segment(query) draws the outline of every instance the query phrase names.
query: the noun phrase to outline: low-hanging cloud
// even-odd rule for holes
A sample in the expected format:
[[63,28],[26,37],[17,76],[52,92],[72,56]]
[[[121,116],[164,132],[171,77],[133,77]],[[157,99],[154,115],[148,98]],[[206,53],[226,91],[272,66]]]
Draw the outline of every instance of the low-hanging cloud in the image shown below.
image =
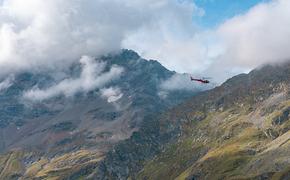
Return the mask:
[[117,101],[123,97],[123,93],[121,92],[120,88],[116,87],[111,87],[109,88],[104,88],[100,90],[101,94],[101,97],[105,98],[108,101],[106,102],[112,103]]
[[181,91],[179,90],[191,92],[193,93],[208,90],[214,88],[217,84],[213,82],[206,84],[198,83],[200,82],[191,81],[190,76],[192,75],[188,74],[174,74],[174,75],[170,77],[170,78],[163,81],[161,83],[159,87],[159,91],[158,93],[159,97],[163,98],[163,99],[167,98],[170,92],[179,91]]
[[190,82],[190,75],[188,74],[174,74],[172,77],[162,82],[160,86],[160,89],[164,91],[171,91],[180,90],[193,91],[197,92],[198,91],[205,90],[213,88],[214,85],[212,84],[201,84],[197,82]]
[[0,83],[0,94],[3,90],[4,91],[9,88],[9,87],[13,85],[14,77],[15,76],[11,75],[9,76],[1,82]]
[[59,95],[72,96],[79,92],[87,92],[93,90],[97,88],[101,88],[111,81],[119,77],[123,71],[123,68],[115,65],[114,64],[108,72],[104,72],[106,66],[106,62],[97,62],[92,58],[87,56],[83,56],[80,60],[82,67],[82,71],[79,78],[74,79],[68,78],[70,79],[65,79],[53,86],[47,89],[40,89],[36,87],[24,93],[23,98],[27,100],[40,101],[48,99]]

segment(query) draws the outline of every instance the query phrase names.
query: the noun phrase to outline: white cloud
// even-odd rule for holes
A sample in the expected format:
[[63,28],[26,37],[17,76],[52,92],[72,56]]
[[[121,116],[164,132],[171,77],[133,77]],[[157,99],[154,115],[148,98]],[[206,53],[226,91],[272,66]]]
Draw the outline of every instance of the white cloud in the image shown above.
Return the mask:
[[178,32],[178,28],[179,24],[183,24],[190,19],[192,11],[197,8],[191,3],[185,2],[181,4],[174,0],[138,0],[134,1],[128,0],[67,0],[51,0],[47,1],[43,0],[4,0],[0,5],[0,61],[1,75],[9,72],[32,68],[37,69],[44,67],[54,69],[61,66],[65,66],[85,54],[92,56],[99,56],[110,52],[117,51],[121,48],[122,41],[136,31],[143,28],[149,24],[153,26],[160,27],[159,23],[170,23],[169,19],[175,18],[175,25],[177,29],[171,30]]
[[14,76],[12,75],[9,76],[4,80],[1,82],[0,83],[0,92],[1,92],[7,89],[12,85],[14,80]]
[[278,62],[284,61],[290,59],[290,53],[289,49],[290,45],[290,0],[274,0],[270,2],[258,5],[245,14],[233,18],[221,25],[217,31],[218,35],[224,40],[225,51],[221,59],[228,64],[238,66],[238,67],[253,68],[265,63]]
[[288,48],[290,44],[290,10],[290,0],[275,0],[257,5],[246,13],[227,20],[217,28],[204,30],[193,22],[193,16],[202,16],[204,12],[189,0],[134,0],[51,0],[47,1],[41,0],[3,0],[0,4],[0,75],[8,72],[34,68],[34,69],[49,68],[53,69],[68,65],[83,55],[97,56],[116,51],[122,48],[129,48],[135,50],[146,58],[156,59],[168,68],[175,71],[191,73],[214,77],[219,82],[237,73],[249,70],[264,63],[273,62],[279,62],[290,58],[290,52]]
[[206,40],[198,32],[198,27],[193,21],[193,16],[201,16],[203,13],[202,9],[198,9],[192,1],[182,1],[184,2],[175,8],[167,7],[158,11],[153,13],[156,17],[154,23],[148,23],[136,31],[134,32],[123,41],[123,47],[132,49],[137,51],[144,57],[150,59],[156,59],[169,69],[181,72],[189,72],[194,70],[199,71],[203,66],[200,60],[204,59],[205,52],[207,49],[201,41]]
[[[246,72],[258,66],[268,63],[279,63],[290,59],[290,53],[289,49],[290,45],[290,0],[273,0],[269,2],[261,3],[254,7],[244,14],[232,18],[221,24],[215,29],[192,29],[192,24],[189,19],[184,18],[184,23],[178,25],[177,33],[171,33],[173,26],[169,23],[161,23],[161,27],[148,27],[130,37],[124,42],[126,46],[136,49],[142,55],[147,58],[157,59],[168,68],[180,72],[195,73],[214,77],[214,81],[221,82],[233,75],[243,72]],[[190,10],[186,12],[190,15]]]
[[118,87],[112,87],[108,88],[105,88],[100,90],[101,94],[102,97],[108,100],[107,101],[107,102],[112,103],[112,102],[116,102],[117,101],[123,97],[123,93],[121,91]]
[[95,89],[96,88],[100,88],[104,86],[111,81],[119,77],[123,71],[123,68],[113,65],[109,71],[104,72],[105,66],[106,68],[106,63],[102,62],[96,62],[92,57],[84,56],[79,60],[82,65],[82,71],[80,77],[76,79],[65,79],[53,86],[47,89],[42,90],[36,87],[24,93],[23,97],[28,100],[39,101],[45,100],[58,95],[72,96],[79,92],[87,92]]

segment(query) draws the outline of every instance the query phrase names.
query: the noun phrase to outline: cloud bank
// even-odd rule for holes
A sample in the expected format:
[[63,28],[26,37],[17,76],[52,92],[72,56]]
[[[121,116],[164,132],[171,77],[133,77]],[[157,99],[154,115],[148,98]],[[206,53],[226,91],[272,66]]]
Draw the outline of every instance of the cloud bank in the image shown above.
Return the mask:
[[228,20],[217,29],[217,33],[223,41],[225,47],[225,51],[219,61],[223,61],[228,64],[232,65],[236,65],[240,67],[251,68],[258,66],[264,63],[279,62],[290,59],[290,50],[289,52],[290,42],[290,4],[290,0],[274,0],[270,2],[259,4],[244,15],[240,15]]
[[146,58],[156,59],[169,69],[181,72],[200,74],[206,76],[213,76],[215,80],[220,82],[235,74],[249,70],[265,63],[281,62],[290,58],[290,53],[288,49],[290,41],[290,0],[274,0],[257,5],[244,14],[238,15],[221,24],[215,29],[204,29],[194,22],[194,16],[201,16],[206,12],[195,5],[194,1],[186,0],[138,0],[134,1],[128,0],[48,0],[2,0],[0,4],[0,75],[23,70],[48,68],[52,69],[64,67],[77,60],[83,55],[98,56],[125,48],[134,49]]
[[140,52],[144,57],[156,59],[168,68],[180,72],[199,74],[206,76],[212,76],[216,82],[221,82],[235,74],[248,71],[258,66],[268,63],[279,63],[290,59],[290,53],[289,49],[290,41],[290,0],[273,0],[272,1],[261,3],[254,7],[244,14],[238,15],[229,19],[214,29],[193,29],[189,20],[185,23],[179,26],[177,33],[172,33],[172,28],[171,24],[162,23],[162,28],[158,27],[145,29],[130,37],[123,43],[127,46]]
[[44,68],[53,68],[64,66],[78,59],[83,55],[97,56],[102,55],[120,50],[123,41],[130,35],[148,25],[156,26],[165,20],[169,23],[168,18],[174,18],[177,26],[181,23],[184,23],[185,19],[189,19],[194,8],[193,4],[187,2],[179,3],[177,1],[167,0],[153,1],[155,0],[138,0],[133,2],[129,0],[122,1],[118,0],[51,0],[47,1],[43,0],[3,0],[0,4],[0,63],[1,73],[4,74],[13,71]]
[[79,92],[87,92],[104,86],[111,81],[119,77],[123,71],[123,68],[116,66],[112,66],[108,72],[104,72],[105,66],[106,68],[106,63],[102,62],[97,62],[92,58],[87,56],[83,56],[80,60],[82,67],[82,71],[80,77],[76,79],[65,79],[61,81],[57,84],[47,89],[40,89],[36,87],[24,93],[23,98],[27,100],[40,101],[48,99],[52,97],[59,96],[59,95],[72,96]]

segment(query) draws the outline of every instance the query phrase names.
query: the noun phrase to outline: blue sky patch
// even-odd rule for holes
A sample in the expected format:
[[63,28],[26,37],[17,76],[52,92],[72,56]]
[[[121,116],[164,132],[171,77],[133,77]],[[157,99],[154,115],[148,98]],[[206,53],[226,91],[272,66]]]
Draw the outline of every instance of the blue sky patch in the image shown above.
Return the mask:
[[197,23],[203,27],[208,28],[214,27],[225,21],[225,20],[230,18],[238,14],[240,14],[244,13],[254,6],[258,4],[258,3],[270,1],[268,0],[194,0],[195,4],[200,8],[202,8],[205,12],[204,16],[200,17],[194,17],[194,19]]

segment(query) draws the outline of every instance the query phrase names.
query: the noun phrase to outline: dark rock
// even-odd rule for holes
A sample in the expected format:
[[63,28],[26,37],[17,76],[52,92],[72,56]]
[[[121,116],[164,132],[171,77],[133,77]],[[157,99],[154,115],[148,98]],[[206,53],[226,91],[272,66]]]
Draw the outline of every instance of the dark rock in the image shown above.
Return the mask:
[[274,117],[272,121],[273,125],[280,125],[289,120],[290,118],[290,114],[289,116],[290,112],[290,107],[289,107],[285,109],[284,109],[281,114],[275,117],[275,119]]

